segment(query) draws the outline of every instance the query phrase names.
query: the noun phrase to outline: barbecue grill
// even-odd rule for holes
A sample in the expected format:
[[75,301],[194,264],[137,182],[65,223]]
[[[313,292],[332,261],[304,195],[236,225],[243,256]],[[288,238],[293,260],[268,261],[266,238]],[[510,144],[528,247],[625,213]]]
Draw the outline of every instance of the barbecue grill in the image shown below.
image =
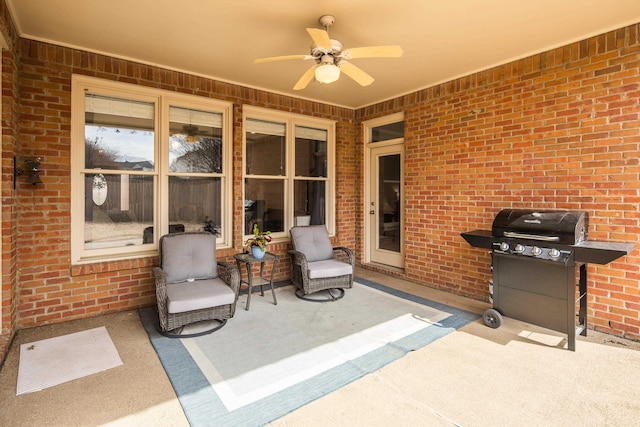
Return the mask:
[[482,318],[487,326],[497,329],[502,323],[502,316],[510,317],[567,334],[568,349],[574,351],[576,334],[587,335],[587,263],[606,264],[629,253],[633,248],[634,244],[588,240],[589,217],[587,212],[579,211],[528,210],[520,209],[506,209],[499,212],[493,220],[492,230],[476,230],[460,234],[472,247],[491,249],[493,277],[493,308],[486,310]]

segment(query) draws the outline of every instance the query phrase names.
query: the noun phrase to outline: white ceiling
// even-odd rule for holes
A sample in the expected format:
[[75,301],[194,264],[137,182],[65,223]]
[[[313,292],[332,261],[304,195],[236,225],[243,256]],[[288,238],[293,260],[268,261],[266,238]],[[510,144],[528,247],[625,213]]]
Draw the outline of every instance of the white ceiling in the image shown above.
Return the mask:
[[[6,0],[21,37],[38,40],[128,59],[269,91],[356,109],[481,70],[635,23],[640,22],[640,0],[312,0]],[[317,19],[324,14],[335,15],[336,23],[329,30],[330,37],[340,40],[345,48],[378,45],[400,45],[405,52],[402,58],[355,59],[351,61],[376,79],[372,85],[363,88],[343,74],[336,83],[326,85],[312,81],[306,89],[297,92],[292,89],[300,76],[313,63],[303,60],[253,64],[255,58],[309,53],[311,40],[304,28],[311,27],[321,28]]]

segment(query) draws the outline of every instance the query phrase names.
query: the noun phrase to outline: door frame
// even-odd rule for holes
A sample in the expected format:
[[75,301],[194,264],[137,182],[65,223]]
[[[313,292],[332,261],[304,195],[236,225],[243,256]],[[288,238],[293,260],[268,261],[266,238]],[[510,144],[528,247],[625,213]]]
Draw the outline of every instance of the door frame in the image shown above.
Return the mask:
[[397,147],[401,158],[401,198],[400,209],[401,213],[400,230],[400,251],[398,255],[398,261],[391,264],[383,264],[395,268],[404,268],[404,190],[404,138],[400,138],[377,142],[371,142],[372,129],[378,126],[403,121],[405,116],[402,112],[362,122],[362,132],[364,143],[363,158],[364,170],[364,177],[363,181],[364,189],[364,201],[362,209],[362,213],[364,220],[363,234],[364,248],[364,263],[378,262],[380,261],[372,261],[372,248],[374,248],[376,243],[372,237],[373,233],[372,227],[377,226],[377,224],[373,224],[372,220],[375,215],[370,215],[371,204],[373,197],[371,192],[377,190],[372,187],[373,176],[374,167],[371,163],[372,155],[375,150],[382,148],[393,147]]
[[[0,331],[7,329],[13,330],[13,326],[11,322],[7,325],[2,324],[3,314],[3,310],[2,303],[5,299],[2,290],[4,287],[0,285]],[[5,37],[0,33],[0,55],[3,50],[9,49]],[[0,280],[4,279],[2,262],[0,262]],[[2,253],[4,253],[4,239],[0,239],[0,249],[2,249]],[[0,61],[0,86],[2,83],[2,61]],[[2,102],[0,102],[0,118],[2,115]],[[0,140],[2,140],[2,127],[0,124]],[[2,211],[3,203],[0,197],[0,211]],[[15,185],[15,175],[14,177],[14,182],[9,183],[10,187]],[[14,206],[15,204],[15,190],[13,190],[12,196],[14,196]],[[2,155],[2,147],[0,144],[0,159]],[[14,156],[16,150],[14,140]],[[9,310],[13,308],[12,306],[8,306]],[[15,159],[13,166],[15,169]],[[11,227],[14,231],[15,228]],[[11,232],[15,234],[15,231]]]

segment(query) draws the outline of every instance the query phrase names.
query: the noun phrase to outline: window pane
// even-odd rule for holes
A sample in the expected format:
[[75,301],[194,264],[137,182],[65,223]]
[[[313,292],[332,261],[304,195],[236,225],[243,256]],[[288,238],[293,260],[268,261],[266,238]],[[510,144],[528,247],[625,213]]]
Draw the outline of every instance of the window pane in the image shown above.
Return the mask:
[[297,126],[296,129],[295,152],[295,176],[320,177],[327,177],[327,131]]
[[276,123],[250,119],[246,119],[246,174],[251,175],[265,175],[282,176],[286,175],[286,142],[285,125],[282,123]]
[[378,172],[379,194],[378,193],[379,206],[378,225],[380,232],[380,236],[378,244],[380,248],[400,253],[400,228],[401,214],[400,207],[401,159],[399,154],[392,154],[379,157]]
[[84,249],[91,249],[121,247],[143,244],[145,229],[152,226],[154,221],[154,178],[150,176],[144,176],[121,174],[85,174]]
[[401,138],[405,137],[404,136],[404,121],[393,123],[375,127],[371,129],[371,142],[378,142]]
[[323,181],[313,181],[297,180],[294,184],[294,205],[295,225],[312,225],[325,224],[325,215],[326,183]]
[[218,173],[222,173],[222,114],[174,107],[170,107],[169,169],[173,172]]
[[102,169],[148,171],[154,169],[154,104],[129,100],[85,94],[85,167],[91,169]]
[[169,216],[170,226],[177,230],[190,231],[203,231],[208,223],[216,227],[220,235],[222,195],[221,179],[216,177],[174,177],[169,177]]
[[251,234],[253,229],[253,224],[258,224],[261,231],[281,232],[284,231],[284,194],[285,180],[261,179],[245,179],[245,225],[244,230],[245,234]]

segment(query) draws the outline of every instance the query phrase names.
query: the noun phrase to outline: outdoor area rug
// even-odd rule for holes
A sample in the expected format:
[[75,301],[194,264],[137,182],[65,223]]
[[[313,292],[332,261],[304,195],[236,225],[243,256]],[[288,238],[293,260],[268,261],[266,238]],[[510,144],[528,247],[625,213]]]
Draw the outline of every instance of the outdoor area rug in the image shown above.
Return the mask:
[[84,331],[28,343],[22,344],[20,350],[17,386],[16,394],[19,395],[37,391],[122,365],[122,361],[105,327],[100,327]]
[[221,329],[209,335],[195,338],[173,339],[162,336],[157,331],[157,315],[154,308],[140,309],[140,315],[144,326],[173,386],[191,426],[260,426],[276,419],[404,356],[407,352],[419,349],[476,319],[478,315],[408,294],[359,278],[353,289],[346,289],[346,295],[338,301],[325,303],[306,302],[296,298],[292,286],[279,287],[276,291],[278,304],[274,306],[270,290],[262,297],[254,290],[250,311],[245,310],[246,295],[241,295],[233,318]]

